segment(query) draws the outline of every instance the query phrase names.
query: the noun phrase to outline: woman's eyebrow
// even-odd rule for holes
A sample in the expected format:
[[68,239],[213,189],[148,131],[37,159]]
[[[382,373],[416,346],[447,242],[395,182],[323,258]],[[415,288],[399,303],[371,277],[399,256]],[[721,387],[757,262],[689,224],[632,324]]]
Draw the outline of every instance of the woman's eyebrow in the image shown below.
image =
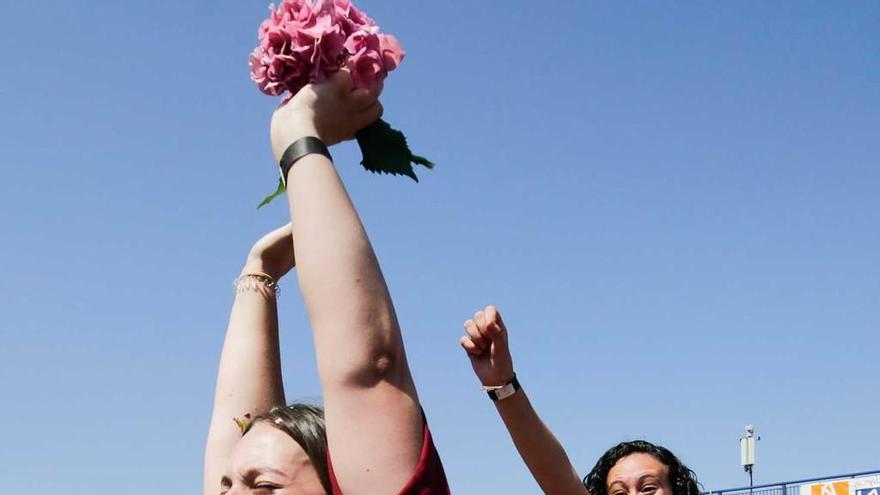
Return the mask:
[[249,469],[243,473],[243,477],[247,479],[253,478],[261,474],[271,474],[283,477],[287,477],[287,473],[274,468],[268,467],[258,467],[260,466]]
[[656,474],[648,473],[649,474],[644,474],[639,477],[638,479],[639,483],[651,478],[658,480],[662,477]]

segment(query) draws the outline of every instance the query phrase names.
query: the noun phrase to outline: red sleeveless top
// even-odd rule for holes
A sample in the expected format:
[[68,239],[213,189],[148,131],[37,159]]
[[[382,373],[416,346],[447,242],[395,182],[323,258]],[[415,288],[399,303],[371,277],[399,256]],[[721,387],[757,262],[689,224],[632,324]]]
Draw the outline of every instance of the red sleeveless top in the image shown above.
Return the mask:
[[[427,423],[425,423],[423,441],[418,465],[412,477],[398,495],[451,495],[441,460],[433,442]],[[333,495],[344,495],[338,485],[328,453],[328,466]]]

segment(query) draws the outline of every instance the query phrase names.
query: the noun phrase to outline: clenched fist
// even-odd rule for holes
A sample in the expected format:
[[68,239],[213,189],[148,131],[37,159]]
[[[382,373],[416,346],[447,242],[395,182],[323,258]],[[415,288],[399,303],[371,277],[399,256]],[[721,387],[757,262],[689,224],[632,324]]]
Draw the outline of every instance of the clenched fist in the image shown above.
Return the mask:
[[381,85],[372,90],[362,89],[353,89],[352,77],[348,70],[342,68],[323,83],[307,85],[288,101],[274,112],[271,122],[270,135],[273,150],[276,160],[280,159],[287,147],[298,139],[307,136],[318,137],[328,146],[353,138],[357,131],[371,124],[381,117],[383,110],[378,98],[382,89]]
[[508,333],[500,314],[494,306],[487,306],[484,310],[476,312],[473,319],[467,320],[464,324],[466,335],[461,337],[460,344],[467,354],[471,362],[474,371],[481,383],[485,386],[495,386],[504,385],[514,377],[513,364],[508,345]]

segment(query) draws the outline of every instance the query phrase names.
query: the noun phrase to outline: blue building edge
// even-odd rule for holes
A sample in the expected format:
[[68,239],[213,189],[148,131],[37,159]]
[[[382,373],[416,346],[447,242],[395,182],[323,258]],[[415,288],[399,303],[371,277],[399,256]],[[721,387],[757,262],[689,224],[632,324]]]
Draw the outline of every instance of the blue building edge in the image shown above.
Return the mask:
[[[804,485],[821,483],[825,482],[846,481],[858,478],[876,476],[880,477],[880,468],[878,470],[859,472],[789,481],[783,482],[742,487],[719,490],[712,490],[701,492],[705,495],[728,495],[736,494],[765,495],[800,495],[800,487]],[[861,488],[853,495],[880,495],[880,480],[878,480],[877,486]]]

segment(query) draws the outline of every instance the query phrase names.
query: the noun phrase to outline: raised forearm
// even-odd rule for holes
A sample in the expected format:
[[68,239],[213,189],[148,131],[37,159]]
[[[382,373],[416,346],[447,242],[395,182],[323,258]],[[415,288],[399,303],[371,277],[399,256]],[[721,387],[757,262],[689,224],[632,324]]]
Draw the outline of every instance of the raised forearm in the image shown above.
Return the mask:
[[[519,390],[496,401],[495,405],[521,457],[544,492],[553,495],[588,495],[560,443],[534,410],[524,389]],[[465,335],[460,339],[460,344],[468,356],[475,373],[483,385],[492,389],[509,391],[508,386],[517,384],[508,340],[509,332],[496,307],[490,305],[475,313],[473,318],[464,322]]]
[[[412,476],[419,459],[424,427],[414,385],[406,362],[401,335],[389,294],[375,255],[356,211],[331,161],[321,154],[308,154],[296,161],[287,175],[287,192],[293,227],[300,288],[313,330],[318,368],[324,399],[329,451],[337,480],[343,492],[371,495],[397,493]],[[274,155],[280,160],[288,147],[305,136],[315,136],[329,146],[345,140],[382,115],[377,91],[351,90],[351,74],[340,70],[325,83],[304,88],[274,113],[270,133]]]
[[233,305],[223,347],[217,378],[212,416],[205,450],[205,493],[217,493],[219,482],[225,463],[241,433],[234,419],[256,414],[277,405],[283,405],[285,400],[281,373],[278,337],[277,311],[274,293],[265,287],[258,290],[242,290],[237,293]]
[[553,495],[586,495],[586,491],[563,448],[555,436],[544,423],[533,408],[524,390],[520,390],[510,397],[494,403],[521,457],[544,492]]
[[278,336],[277,308],[274,292],[263,287],[256,289],[247,289],[237,292],[232,309],[222,352],[215,395],[215,412],[225,413],[229,411],[241,414],[265,410],[274,405],[283,405],[285,400],[282,380]]
[[[404,362],[402,341],[388,290],[370,242],[348,195],[331,162],[321,155],[309,155],[297,162],[288,176],[288,195],[295,237],[294,242],[298,260],[300,289],[314,330],[322,379],[346,379],[355,384],[372,385],[375,379],[389,379],[409,388],[409,377]],[[393,376],[402,373],[407,376]]]
[[288,176],[288,196],[290,201],[300,288],[313,328],[318,368],[323,390],[329,449],[337,479],[343,492],[376,495],[395,493],[410,479],[418,462],[423,431],[423,424],[414,386],[405,358],[401,336],[389,295],[374,253],[352,204],[330,161],[321,155],[309,155],[298,162]]

